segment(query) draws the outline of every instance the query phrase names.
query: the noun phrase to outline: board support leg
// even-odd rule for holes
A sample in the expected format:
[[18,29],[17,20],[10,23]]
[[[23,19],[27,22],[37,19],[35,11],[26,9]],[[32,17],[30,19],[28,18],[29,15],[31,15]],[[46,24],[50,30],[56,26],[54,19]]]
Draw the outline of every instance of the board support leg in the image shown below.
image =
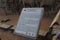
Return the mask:
[[37,40],[35,39],[27,38],[26,40]]

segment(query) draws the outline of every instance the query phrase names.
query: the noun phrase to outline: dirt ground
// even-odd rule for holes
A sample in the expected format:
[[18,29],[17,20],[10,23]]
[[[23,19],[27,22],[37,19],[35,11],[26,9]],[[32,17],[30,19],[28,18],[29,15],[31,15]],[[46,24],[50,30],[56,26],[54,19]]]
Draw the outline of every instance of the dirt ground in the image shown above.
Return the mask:
[[[25,38],[24,37],[18,36],[14,34],[9,31],[5,31],[0,29],[0,38],[3,40],[25,40]],[[48,30],[50,23],[51,25],[52,19],[50,18],[43,18],[41,25],[40,30],[42,29],[43,30]],[[4,24],[7,24],[12,25],[10,24],[16,25],[19,17],[18,15],[14,16],[3,16],[6,17],[11,18],[11,21],[10,21]],[[3,18],[1,15],[1,19]],[[0,20],[0,21],[1,21],[2,20]]]

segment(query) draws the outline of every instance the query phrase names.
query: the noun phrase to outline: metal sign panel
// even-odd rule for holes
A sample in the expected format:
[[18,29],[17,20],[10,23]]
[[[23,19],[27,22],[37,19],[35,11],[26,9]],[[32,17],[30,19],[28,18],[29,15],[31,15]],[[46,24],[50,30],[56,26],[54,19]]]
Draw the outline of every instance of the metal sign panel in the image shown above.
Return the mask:
[[42,15],[43,17],[44,8],[23,8],[23,9],[19,18],[19,20],[16,28],[14,32],[15,34],[27,37],[28,38],[32,38],[36,39],[38,34],[39,29],[39,25],[41,21]]

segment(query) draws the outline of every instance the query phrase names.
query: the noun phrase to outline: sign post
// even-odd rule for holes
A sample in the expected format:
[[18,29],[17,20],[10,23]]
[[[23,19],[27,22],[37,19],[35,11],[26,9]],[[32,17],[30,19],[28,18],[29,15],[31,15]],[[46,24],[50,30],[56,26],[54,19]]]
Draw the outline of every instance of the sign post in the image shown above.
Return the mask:
[[[23,8],[22,12],[21,13],[21,17],[20,15],[19,20],[16,28],[14,32],[15,34],[26,37],[28,40],[32,40],[36,40],[39,32],[39,26],[41,22],[42,17],[44,12],[44,8]],[[30,39],[30,38],[31,38],[32,39]]]

